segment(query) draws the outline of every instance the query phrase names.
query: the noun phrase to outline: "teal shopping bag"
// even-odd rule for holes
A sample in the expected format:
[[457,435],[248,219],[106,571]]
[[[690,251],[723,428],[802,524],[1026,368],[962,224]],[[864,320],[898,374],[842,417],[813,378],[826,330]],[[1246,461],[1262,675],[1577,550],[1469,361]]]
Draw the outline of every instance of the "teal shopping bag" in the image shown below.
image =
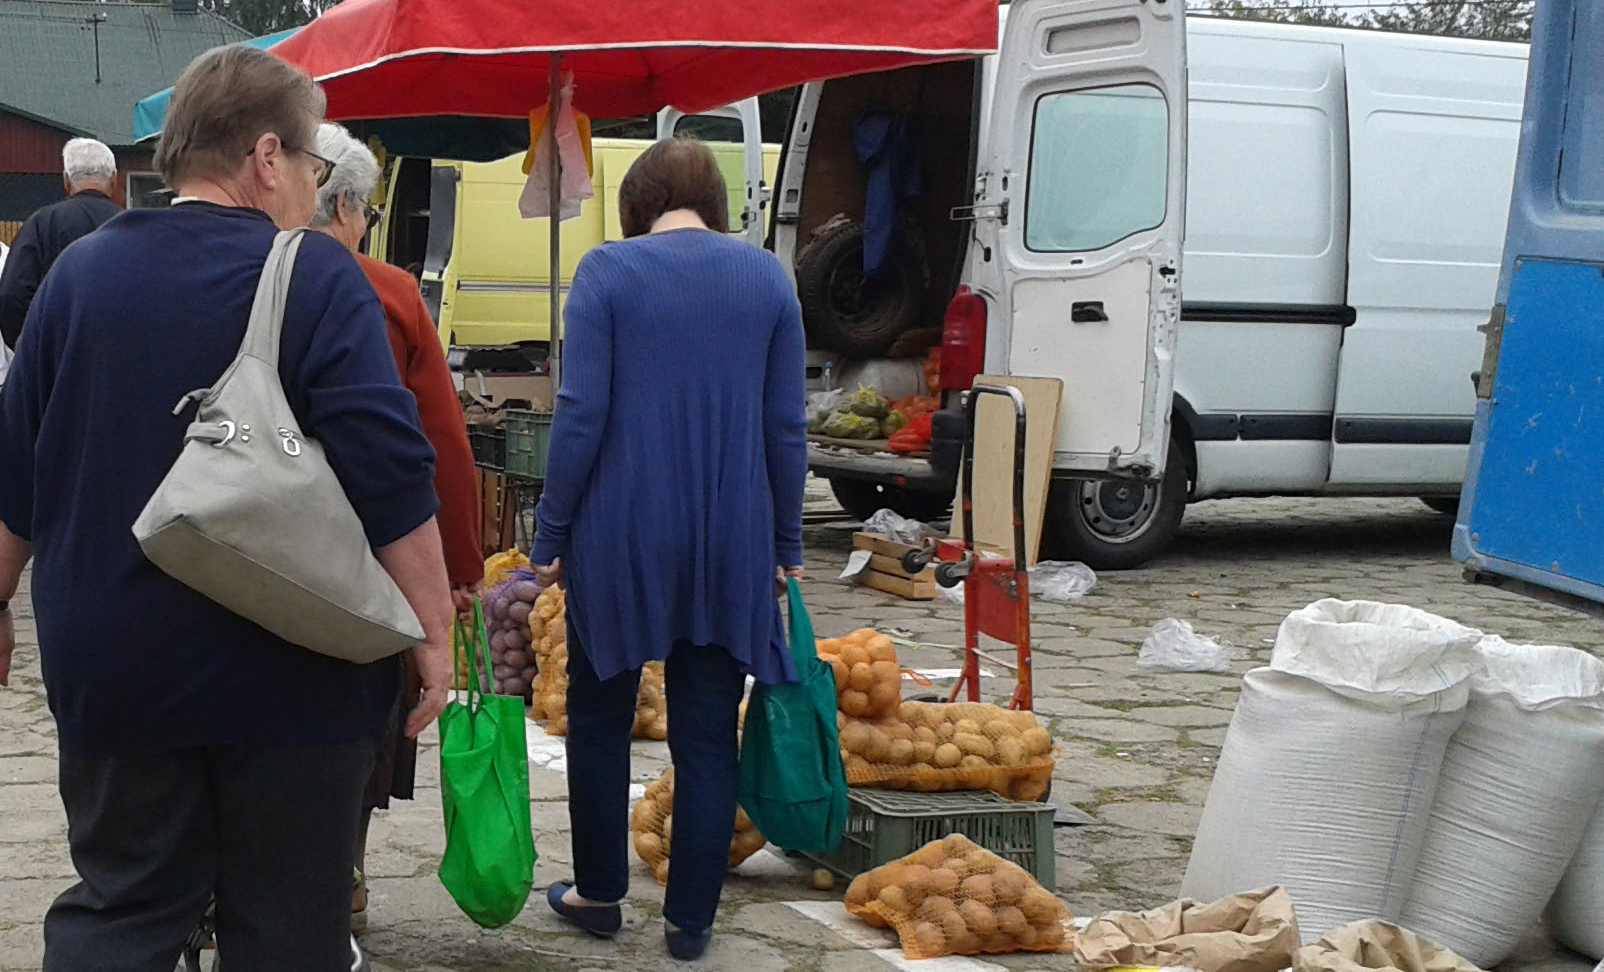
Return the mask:
[[813,629],[796,579],[788,579],[789,631],[790,649],[800,678],[797,683],[755,686],[749,701],[740,759],[740,803],[760,832],[771,842],[785,849],[814,853],[833,851],[843,835],[847,811],[847,785],[839,746],[835,682],[831,666],[816,655]]
[[454,652],[465,651],[468,658],[466,702],[450,701],[440,716],[440,777],[447,846],[437,872],[443,884],[465,914],[478,924],[491,929],[509,923],[520,913],[530,893],[536,856],[532,836],[525,710],[522,698],[485,694],[481,686],[489,683],[487,644],[481,603],[475,598],[475,623],[471,632],[459,621],[454,630]]

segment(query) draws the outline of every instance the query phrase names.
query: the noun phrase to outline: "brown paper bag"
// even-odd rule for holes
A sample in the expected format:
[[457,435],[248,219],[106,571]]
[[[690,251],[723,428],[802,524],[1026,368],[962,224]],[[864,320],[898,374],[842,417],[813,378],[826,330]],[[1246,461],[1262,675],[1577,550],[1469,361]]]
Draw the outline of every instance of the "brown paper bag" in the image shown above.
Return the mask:
[[1298,950],[1293,961],[1294,972],[1360,972],[1364,970],[1384,970],[1388,972],[1479,972],[1476,966],[1446,948],[1429,941],[1414,933],[1382,920],[1370,919],[1349,924]]
[[1281,887],[1271,887],[1234,895],[1204,905],[1187,898],[1148,912],[1112,912],[1093,919],[1077,937],[1074,956],[1082,969],[1095,970],[1123,966],[1185,966],[1205,972],[1279,972],[1291,965],[1292,953],[1301,943],[1292,900]]

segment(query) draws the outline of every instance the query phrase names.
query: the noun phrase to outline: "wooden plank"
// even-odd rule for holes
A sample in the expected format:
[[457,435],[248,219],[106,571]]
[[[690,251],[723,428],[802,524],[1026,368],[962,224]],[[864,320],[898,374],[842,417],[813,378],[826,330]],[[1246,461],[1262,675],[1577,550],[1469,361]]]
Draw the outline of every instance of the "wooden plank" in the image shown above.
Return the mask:
[[891,558],[899,558],[906,552],[916,548],[912,545],[893,540],[883,534],[865,531],[858,531],[853,534],[854,548],[862,549]]
[[873,589],[911,600],[932,600],[938,595],[938,589],[934,582],[927,582],[911,579],[905,575],[898,576],[884,573],[873,569],[868,569],[857,575],[858,582]]
[[[851,451],[867,453],[889,453],[888,439],[882,438],[862,440],[832,437],[810,432],[808,436],[809,441],[817,444]],[[890,453],[894,455],[909,458],[929,458],[928,450],[909,453]]]
[[934,567],[928,566],[916,574],[909,574],[901,567],[900,558],[889,557],[879,554],[871,554],[868,569],[916,581],[935,583]]
[[[974,525],[976,545],[1013,557],[1012,498],[1015,417],[1011,402],[998,396],[984,395],[978,405],[974,459]],[[1025,399],[1027,420],[1024,517],[1027,565],[1037,563],[1052,465],[1062,387],[1061,379],[1002,376],[979,376],[974,382],[1008,386],[1018,389]],[[962,481],[960,475],[953,524],[953,535],[962,537]]]

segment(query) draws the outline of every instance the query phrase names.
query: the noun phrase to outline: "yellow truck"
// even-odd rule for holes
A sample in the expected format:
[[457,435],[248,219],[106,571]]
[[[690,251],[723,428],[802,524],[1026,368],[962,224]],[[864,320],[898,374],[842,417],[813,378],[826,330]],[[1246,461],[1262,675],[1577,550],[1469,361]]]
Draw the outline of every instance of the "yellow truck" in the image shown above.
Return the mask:
[[[470,348],[521,346],[538,359],[550,337],[548,229],[546,219],[522,219],[516,205],[526,179],[520,155],[485,164],[405,157],[388,161],[386,174],[384,215],[369,245],[376,258],[413,270],[420,276],[422,292],[456,365]],[[688,117],[669,111],[659,118],[660,135],[695,130],[717,154],[729,188],[732,232],[760,246],[768,228],[767,192],[779,164],[779,146],[760,142],[755,102]],[[597,138],[593,140],[594,198],[584,204],[580,215],[561,224],[561,279],[565,288],[584,253],[601,242],[622,238],[617,209],[619,185],[631,165],[651,142],[646,140]]]

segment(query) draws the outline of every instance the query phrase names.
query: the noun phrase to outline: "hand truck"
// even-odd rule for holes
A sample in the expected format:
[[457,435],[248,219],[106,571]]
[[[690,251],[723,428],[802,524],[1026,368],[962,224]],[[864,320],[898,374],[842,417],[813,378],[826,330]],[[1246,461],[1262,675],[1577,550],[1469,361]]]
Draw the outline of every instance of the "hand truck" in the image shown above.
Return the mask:
[[[963,401],[967,430],[963,448],[961,513],[964,538],[927,539],[922,548],[905,553],[901,567],[912,575],[936,560],[935,577],[939,585],[949,588],[964,584],[965,655],[962,673],[948,701],[958,701],[962,694],[970,701],[980,701],[980,660],[1015,671],[1017,684],[1007,707],[1020,711],[1033,708],[1029,580],[1026,560],[1024,491],[1027,417],[1023,395],[1014,387],[982,383],[965,393]],[[1009,398],[1015,413],[1012,507],[1013,557],[1006,557],[977,548],[974,543],[973,496],[974,449],[978,403],[985,394]],[[1016,659],[1007,661],[980,648],[980,634],[1015,644]]]

